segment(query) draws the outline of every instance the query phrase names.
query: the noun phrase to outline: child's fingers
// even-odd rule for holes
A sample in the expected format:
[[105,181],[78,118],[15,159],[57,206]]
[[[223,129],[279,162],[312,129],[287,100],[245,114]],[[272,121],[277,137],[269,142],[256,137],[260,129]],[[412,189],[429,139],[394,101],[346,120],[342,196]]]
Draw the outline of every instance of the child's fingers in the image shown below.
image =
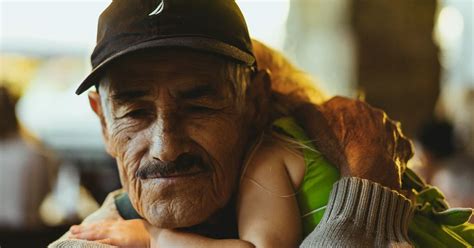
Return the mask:
[[101,231],[105,229],[108,229],[110,225],[110,223],[106,222],[95,222],[97,223],[83,224],[79,225],[75,225],[71,226],[70,231],[73,234],[82,233],[80,232],[89,231]]
[[83,232],[90,230],[93,230],[98,229],[100,230],[97,225],[95,224],[83,224],[81,225],[75,225],[71,226],[70,231],[71,233],[75,234]]
[[81,227],[78,225],[74,225],[72,226],[71,226],[69,230],[72,234],[76,234],[80,232],[81,231]]
[[107,230],[84,229],[83,229],[78,229],[79,231],[70,235],[70,238],[81,239],[86,240],[90,240],[92,241],[105,239],[109,237],[108,232]]
[[106,239],[96,240],[96,242],[109,245],[116,245],[116,244],[113,240],[109,238],[104,238]]

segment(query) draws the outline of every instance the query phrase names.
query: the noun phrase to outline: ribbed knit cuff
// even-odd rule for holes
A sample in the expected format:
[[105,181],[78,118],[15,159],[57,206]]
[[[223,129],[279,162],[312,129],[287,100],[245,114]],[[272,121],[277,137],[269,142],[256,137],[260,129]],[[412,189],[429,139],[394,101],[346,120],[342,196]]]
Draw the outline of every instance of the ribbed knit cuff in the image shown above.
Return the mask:
[[407,233],[409,220],[411,219],[413,213],[413,209],[409,200],[405,197],[397,192],[376,183],[363,179],[351,177],[344,177],[334,184],[326,211],[320,223],[316,228],[304,241],[301,247],[411,247]]
[[65,240],[59,240],[49,245],[48,248],[117,248],[117,246],[114,246],[100,243],[92,241],[73,239],[69,239]]

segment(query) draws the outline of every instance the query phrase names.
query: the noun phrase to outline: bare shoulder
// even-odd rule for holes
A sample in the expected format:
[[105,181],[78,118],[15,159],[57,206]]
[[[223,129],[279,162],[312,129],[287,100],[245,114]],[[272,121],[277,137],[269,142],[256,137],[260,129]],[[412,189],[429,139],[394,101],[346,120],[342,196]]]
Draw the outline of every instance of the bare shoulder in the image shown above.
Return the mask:
[[[242,240],[246,240],[258,247],[296,247],[301,238],[301,221],[298,206],[295,195],[297,190],[291,177],[291,171],[297,171],[287,166],[287,161],[292,161],[298,156],[280,144],[270,142],[265,142],[257,149],[247,165],[247,169],[244,173],[239,190],[239,195],[237,205],[237,209],[239,228],[239,235]],[[293,166],[298,167],[297,163]]]
[[295,148],[290,145],[278,140],[272,139],[267,139],[257,148],[250,160],[246,166],[246,170],[244,172],[244,176],[255,180],[264,186],[269,186],[274,188],[276,182],[272,183],[273,179],[281,178],[286,176],[291,181],[293,188],[297,189],[301,183],[305,172],[305,165],[302,153],[299,149]]

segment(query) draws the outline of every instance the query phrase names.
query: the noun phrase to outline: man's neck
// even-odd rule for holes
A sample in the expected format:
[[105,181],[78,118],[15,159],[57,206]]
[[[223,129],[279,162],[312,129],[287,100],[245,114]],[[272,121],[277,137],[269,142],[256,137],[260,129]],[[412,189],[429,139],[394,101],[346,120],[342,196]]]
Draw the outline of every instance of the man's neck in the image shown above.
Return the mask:
[[235,196],[228,202],[227,206],[221,209],[215,214],[210,217],[206,222],[190,227],[180,229],[180,230],[197,234],[211,238],[220,239],[238,238],[238,231],[236,218],[235,203],[236,205]]

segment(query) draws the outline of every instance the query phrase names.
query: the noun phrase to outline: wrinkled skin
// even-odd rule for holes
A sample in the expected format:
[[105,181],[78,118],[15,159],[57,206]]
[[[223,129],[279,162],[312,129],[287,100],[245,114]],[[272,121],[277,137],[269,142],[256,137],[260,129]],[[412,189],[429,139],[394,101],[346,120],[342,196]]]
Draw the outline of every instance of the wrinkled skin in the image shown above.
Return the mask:
[[296,117],[314,141],[316,148],[324,154],[333,164],[337,165],[342,176],[349,176],[367,179],[381,184],[395,190],[401,190],[401,175],[405,169],[408,161],[413,155],[412,143],[402,134],[400,124],[392,120],[381,110],[372,107],[364,102],[341,97],[335,97],[319,106],[308,104],[300,106],[295,112]]
[[[101,120],[104,138],[108,153],[116,158],[123,187],[128,192],[133,205],[141,216],[154,226],[162,228],[172,228],[187,227],[207,221],[220,209],[224,207],[235,192],[245,152],[246,143],[251,142],[251,129],[256,125],[253,121],[258,120],[255,109],[259,99],[251,96],[263,94],[252,92],[259,88],[261,78],[265,78],[265,72],[259,73],[252,78],[254,87],[248,89],[245,108],[238,108],[235,103],[229,82],[224,82],[219,72],[222,68],[222,58],[186,50],[182,51],[167,50],[159,53],[138,54],[123,58],[109,68],[99,90],[99,94],[92,91],[89,95],[91,106]],[[172,162],[184,154],[189,154],[200,159],[208,170],[196,169],[187,174],[164,178],[139,178],[136,172],[152,162]],[[268,82],[265,90],[269,91]]]

